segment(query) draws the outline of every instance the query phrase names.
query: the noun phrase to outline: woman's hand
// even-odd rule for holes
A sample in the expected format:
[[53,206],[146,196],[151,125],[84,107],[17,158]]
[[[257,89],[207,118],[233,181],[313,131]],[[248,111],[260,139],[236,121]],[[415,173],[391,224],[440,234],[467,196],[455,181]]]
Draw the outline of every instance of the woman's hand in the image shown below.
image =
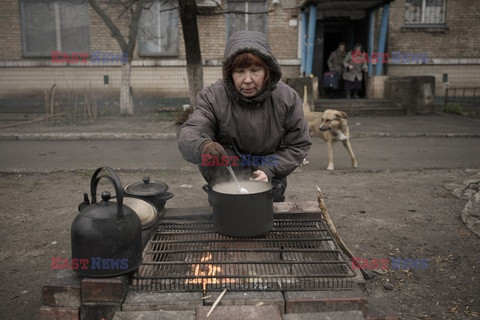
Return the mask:
[[268,177],[264,171],[260,170],[257,170],[253,172],[252,176],[254,180],[259,181],[268,182]]

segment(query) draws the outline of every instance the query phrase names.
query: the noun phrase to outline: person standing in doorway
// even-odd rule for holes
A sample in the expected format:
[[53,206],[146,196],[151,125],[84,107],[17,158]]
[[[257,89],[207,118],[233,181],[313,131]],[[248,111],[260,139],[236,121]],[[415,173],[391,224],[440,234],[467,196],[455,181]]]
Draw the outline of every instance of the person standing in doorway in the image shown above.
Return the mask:
[[344,69],[343,62],[346,56],[346,46],[344,42],[340,42],[337,49],[332,52],[331,53],[327,61],[328,66],[329,70],[338,73],[338,84],[337,88],[333,93],[332,97],[339,97],[342,90],[342,84],[341,77]]
[[362,44],[356,44],[353,50],[347,53],[343,61],[343,65],[345,68],[343,73],[344,85],[345,89],[347,93],[347,99],[353,98],[357,99],[359,98],[358,93],[362,88],[363,72],[366,72],[368,69],[367,65],[364,59],[362,59],[363,55],[362,50]]

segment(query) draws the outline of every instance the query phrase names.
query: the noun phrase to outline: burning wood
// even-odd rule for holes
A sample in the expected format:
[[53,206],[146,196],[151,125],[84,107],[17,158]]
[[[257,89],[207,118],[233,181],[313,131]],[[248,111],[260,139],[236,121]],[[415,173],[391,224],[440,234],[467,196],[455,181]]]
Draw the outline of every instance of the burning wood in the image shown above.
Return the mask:
[[[232,283],[236,283],[234,279],[226,278],[221,279],[213,277],[222,271],[222,268],[219,266],[211,264],[195,264],[193,270],[194,275],[198,278],[191,279],[187,279],[186,282],[190,284],[202,284],[203,293],[205,296],[207,284]],[[202,256],[200,261],[204,262],[212,260],[212,256],[211,253],[207,253],[206,255]]]

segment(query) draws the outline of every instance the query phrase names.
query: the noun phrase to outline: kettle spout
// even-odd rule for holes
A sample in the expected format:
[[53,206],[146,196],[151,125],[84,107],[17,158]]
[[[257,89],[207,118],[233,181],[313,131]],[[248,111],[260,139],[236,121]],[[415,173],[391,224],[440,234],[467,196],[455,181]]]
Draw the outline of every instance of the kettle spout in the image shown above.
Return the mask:
[[78,205],[78,211],[81,212],[86,206],[90,205],[90,200],[89,202],[88,194],[86,193],[84,193],[84,198],[83,202]]

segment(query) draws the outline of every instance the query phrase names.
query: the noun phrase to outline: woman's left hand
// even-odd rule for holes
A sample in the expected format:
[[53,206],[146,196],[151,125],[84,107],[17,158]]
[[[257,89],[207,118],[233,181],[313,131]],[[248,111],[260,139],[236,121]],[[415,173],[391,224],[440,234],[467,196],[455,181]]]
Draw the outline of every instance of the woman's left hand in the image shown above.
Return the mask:
[[261,170],[257,170],[253,172],[252,176],[254,180],[259,181],[268,182],[268,177],[265,173],[265,172]]

